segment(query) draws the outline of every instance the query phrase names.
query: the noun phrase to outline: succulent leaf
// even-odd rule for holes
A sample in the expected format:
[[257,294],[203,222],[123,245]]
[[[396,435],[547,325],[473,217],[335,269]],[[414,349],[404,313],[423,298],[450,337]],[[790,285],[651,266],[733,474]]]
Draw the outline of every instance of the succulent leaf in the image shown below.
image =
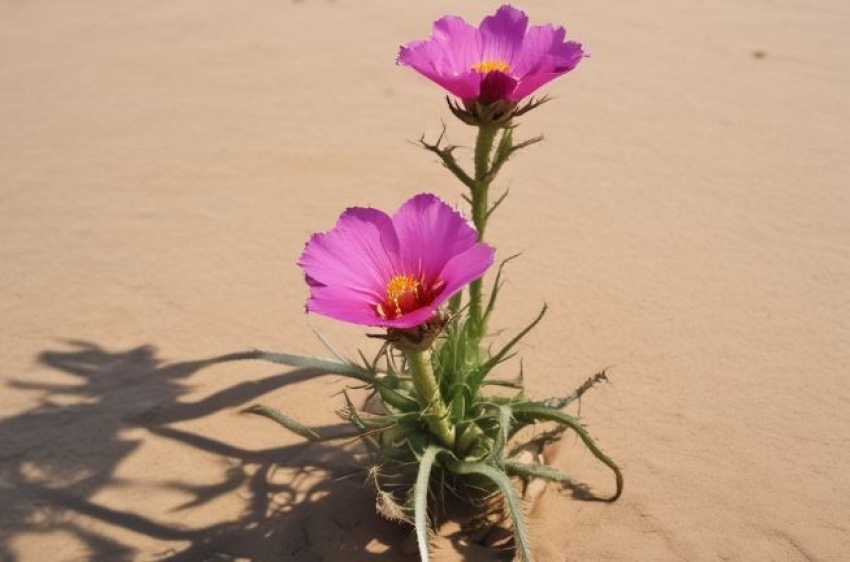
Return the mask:
[[488,360],[477,368],[468,378],[471,388],[476,392],[489,372],[497,365],[505,360],[515,345],[524,337],[541,321],[547,310],[547,306],[545,304],[535,319]]
[[421,457],[415,485],[413,501],[414,507],[414,521],[421,562],[429,562],[428,530],[428,519],[427,515],[429,483],[431,471],[439,453],[445,449],[432,445],[427,447]]
[[505,472],[490,465],[482,462],[467,463],[449,459],[446,464],[449,469],[456,474],[467,475],[476,474],[491,480],[499,489],[503,497],[513,525],[514,536],[517,550],[522,562],[533,562],[533,557],[530,548],[529,537],[524,514],[509,478]]
[[597,459],[611,469],[615,473],[616,487],[616,493],[606,501],[615,501],[622,493],[624,482],[621,470],[616,463],[603,453],[584,427],[577,419],[562,411],[539,403],[525,403],[514,406],[514,413],[518,419],[536,421],[551,421],[573,430]]
[[260,404],[256,404],[246,409],[242,412],[261,416],[272,420],[292,432],[310,441],[322,441],[323,437],[310,428],[276,410]]

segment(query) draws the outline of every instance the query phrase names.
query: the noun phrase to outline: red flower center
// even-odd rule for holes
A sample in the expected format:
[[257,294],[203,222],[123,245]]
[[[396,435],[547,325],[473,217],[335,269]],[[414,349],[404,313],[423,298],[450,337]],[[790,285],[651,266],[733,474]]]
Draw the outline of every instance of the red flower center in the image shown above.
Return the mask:
[[385,319],[391,319],[413,311],[422,306],[421,298],[424,292],[423,287],[422,280],[412,275],[396,275],[392,277],[387,285],[386,296],[384,302],[377,305],[377,311],[380,316]]
[[441,281],[437,281],[432,287],[426,287],[422,278],[406,274],[394,275],[387,284],[385,300],[376,306],[376,310],[379,316],[384,319],[393,319],[416,310],[433,302],[434,297],[445,284]]

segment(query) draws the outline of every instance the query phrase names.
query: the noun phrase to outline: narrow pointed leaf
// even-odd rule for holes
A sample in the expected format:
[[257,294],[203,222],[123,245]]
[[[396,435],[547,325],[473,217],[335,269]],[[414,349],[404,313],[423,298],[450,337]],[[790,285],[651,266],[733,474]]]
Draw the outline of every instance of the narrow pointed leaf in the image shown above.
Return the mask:
[[546,405],[556,409],[562,409],[564,408],[573,402],[580,399],[584,393],[600,382],[607,382],[608,378],[606,373],[607,369],[603,369],[603,370],[583,382],[574,392],[567,396],[562,398],[553,398],[547,401],[546,400]]
[[344,362],[299,355],[280,353],[273,353],[256,350],[239,355],[238,359],[253,359],[295,367],[310,368],[329,373],[352,377],[368,383],[374,382],[374,376],[369,373],[362,368],[350,362]]
[[494,379],[490,380],[484,380],[481,386],[497,386],[510,388],[517,389],[523,389],[522,381],[518,380],[509,380]]
[[430,474],[438,453],[445,449],[430,444],[425,450],[419,461],[419,467],[415,484],[413,501],[414,507],[414,521],[421,562],[429,562],[428,530],[427,508],[428,504],[428,492],[430,480]]
[[314,334],[320,341],[325,348],[333,355],[336,360],[340,362],[345,363],[346,361],[345,357],[333,346],[329,339],[324,336],[318,329],[311,325],[310,327]]
[[243,410],[243,413],[247,413],[257,415],[271,419],[290,431],[310,441],[320,441],[324,439],[310,428],[274,409],[258,404]]
[[420,409],[419,403],[413,398],[399,391],[382,384],[376,384],[376,388],[380,395],[382,400],[388,404],[405,412],[415,411]]
[[512,339],[498,352],[491,357],[487,362],[480,366],[470,375],[469,380],[470,387],[476,392],[479,387],[486,376],[495,366],[502,362],[516,344],[525,336],[541,321],[547,310],[547,306],[545,304],[541,311],[538,315],[531,323]]
[[522,149],[532,145],[540,142],[544,140],[544,136],[540,135],[514,145],[511,149],[511,154],[512,154]]
[[457,474],[478,474],[491,480],[498,486],[505,500],[513,525],[516,547],[522,562],[533,562],[533,557],[530,549],[529,538],[524,515],[509,478],[506,473],[485,463],[470,463],[454,461],[449,461],[449,469]]
[[623,490],[624,482],[621,470],[616,463],[603,453],[584,427],[577,419],[559,410],[544,405],[532,403],[514,405],[514,414],[519,419],[525,418],[540,421],[552,421],[575,431],[587,447],[598,460],[607,466],[614,472],[616,481],[616,493],[605,501],[613,501],[619,498]]
[[460,309],[462,302],[463,291],[459,291],[449,299],[448,309],[450,316],[456,315]]
[[502,283],[502,277],[504,268],[508,263],[521,255],[518,253],[510,256],[502,261],[498,267],[496,276],[493,283],[493,287],[484,315],[484,324],[486,325],[488,320],[494,309],[499,291],[500,291]]
[[485,460],[488,461],[501,458],[508,440],[511,428],[513,417],[511,407],[507,405],[500,405],[498,408],[498,421],[499,427],[494,446],[492,451]]
[[488,210],[486,214],[488,220],[491,216],[505,200],[509,194],[510,191],[509,188],[506,188],[503,194],[497,198],[497,199],[491,206]]
[[536,463],[521,463],[514,461],[506,461],[504,464],[506,471],[509,475],[514,475],[526,478],[539,478],[550,481],[567,484],[571,484],[575,481],[564,473],[553,467],[547,465]]
[[446,132],[445,124],[440,135],[434,144],[429,144],[425,139],[424,135],[420,138],[419,143],[423,148],[437,155],[440,159],[444,167],[446,168],[465,185],[471,189],[475,187],[475,181],[457,162],[453,154],[457,147],[452,145],[440,147]]

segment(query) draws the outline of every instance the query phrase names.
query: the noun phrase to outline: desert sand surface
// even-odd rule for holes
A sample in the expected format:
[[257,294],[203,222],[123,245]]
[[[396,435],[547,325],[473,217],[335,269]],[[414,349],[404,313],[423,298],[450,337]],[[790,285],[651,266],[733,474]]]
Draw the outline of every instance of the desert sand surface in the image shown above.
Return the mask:
[[[309,445],[266,421],[238,414],[258,400],[314,426],[335,426],[345,380],[312,372],[215,358],[251,347],[323,355],[310,326],[320,329],[349,354],[373,348],[361,329],[304,316],[306,290],[296,260],[310,233],[331,228],[344,206],[369,205],[390,210],[414,193],[429,190],[461,206],[460,186],[429,154],[408,142],[447,124],[449,141],[469,147],[473,131],[450,116],[438,87],[394,63],[398,44],[426,36],[434,18],[456,12],[477,23],[496,3],[288,0],[130,2],[0,1],[0,561],[140,560],[205,561],[221,554],[258,561],[416,561],[399,549],[409,532],[379,518],[350,445]],[[846,0],[644,0],[614,3],[522,1],[534,23],[560,22],[593,53],[577,70],[545,89],[557,99],[523,119],[517,135],[548,138],[507,165],[495,189],[512,188],[488,235],[502,257],[524,252],[510,269],[496,324],[513,334],[547,302],[551,313],[521,348],[529,390],[540,398],[564,393],[604,366],[613,382],[585,396],[580,412],[595,438],[625,470],[626,492],[616,504],[585,501],[581,492],[549,490],[531,518],[539,561],[841,561],[850,557],[850,442],[850,5]],[[611,477],[573,437],[563,443],[554,464],[602,495],[612,489]],[[445,540],[438,560],[493,560],[460,540]]]

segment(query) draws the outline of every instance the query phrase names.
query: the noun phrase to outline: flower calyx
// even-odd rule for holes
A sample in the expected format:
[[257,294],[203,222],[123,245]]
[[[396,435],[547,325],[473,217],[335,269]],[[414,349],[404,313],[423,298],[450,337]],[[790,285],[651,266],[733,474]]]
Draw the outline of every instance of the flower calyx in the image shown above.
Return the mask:
[[521,116],[549,101],[550,97],[532,98],[523,104],[504,99],[486,103],[480,100],[468,100],[458,101],[446,96],[447,104],[453,115],[468,125],[477,127],[486,126],[493,126],[502,128],[510,126],[514,118]]
[[431,319],[420,325],[412,328],[388,328],[386,336],[372,336],[384,339],[401,351],[406,352],[419,352],[428,350],[447,324],[449,317],[445,312],[438,311]]

